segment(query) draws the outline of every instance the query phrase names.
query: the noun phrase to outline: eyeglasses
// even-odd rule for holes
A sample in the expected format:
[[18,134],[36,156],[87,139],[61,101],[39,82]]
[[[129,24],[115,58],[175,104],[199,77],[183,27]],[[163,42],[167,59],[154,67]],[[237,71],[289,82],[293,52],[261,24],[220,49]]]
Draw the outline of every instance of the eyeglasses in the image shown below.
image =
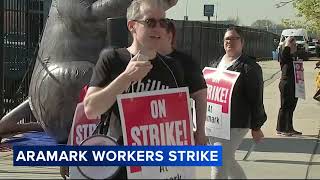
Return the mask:
[[158,22],[160,26],[162,28],[163,28],[167,29],[170,22],[170,20],[166,18],[159,19],[159,20],[152,18],[147,18],[149,19],[141,20],[132,20],[138,22],[145,25],[149,28],[155,28],[157,24]]
[[228,37],[224,38],[224,41],[235,41],[240,39],[242,37]]

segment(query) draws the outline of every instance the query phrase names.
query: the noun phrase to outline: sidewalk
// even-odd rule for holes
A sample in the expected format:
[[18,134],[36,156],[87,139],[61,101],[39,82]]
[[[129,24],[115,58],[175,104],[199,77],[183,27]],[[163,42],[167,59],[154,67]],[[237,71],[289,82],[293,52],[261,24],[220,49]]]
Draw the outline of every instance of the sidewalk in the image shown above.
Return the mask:
[[[242,161],[252,143],[251,137],[251,133],[248,133],[246,138],[240,147],[236,154],[236,158],[246,173],[249,179],[320,179],[320,151],[319,147],[317,148],[320,125],[320,120],[319,116],[320,108],[320,104],[311,98],[315,92],[315,75],[318,70],[314,70],[314,68],[316,61],[308,61],[304,63],[306,92],[306,100],[299,100],[296,110],[294,113],[294,126],[298,131],[302,131],[303,135],[299,137],[280,137],[275,135],[278,111],[280,106],[280,95],[278,87],[279,79],[279,75],[274,76],[274,78],[267,83],[265,83],[264,98],[264,103],[268,119],[263,128],[262,127],[265,137],[263,143],[257,145],[255,149],[246,161]],[[258,63],[262,66],[264,74],[264,79],[268,79],[271,75],[279,70],[279,65],[277,61],[268,61]],[[199,169],[198,174],[198,178],[210,178],[208,168],[204,167]]]
[[[252,143],[251,134],[249,133],[237,152],[236,157],[246,173],[249,179],[320,179],[320,147],[317,148],[320,125],[320,119],[318,114],[320,111],[320,104],[311,98],[315,92],[315,75],[318,70],[314,70],[315,61],[311,61],[305,62],[306,100],[299,100],[294,116],[294,127],[298,130],[303,132],[303,136],[297,137],[279,137],[275,135],[275,130],[280,101],[278,86],[279,80],[279,66],[278,62],[274,61],[259,62],[263,69],[265,83],[264,100],[265,108],[268,116],[268,120],[262,129],[265,135],[263,143],[259,144],[246,161],[242,160]],[[12,152],[0,152],[0,179],[24,178],[35,179],[43,178],[56,179],[61,179],[58,167],[12,167]],[[197,178],[206,179],[210,178],[210,169],[207,167],[199,167],[197,172],[198,174]]]

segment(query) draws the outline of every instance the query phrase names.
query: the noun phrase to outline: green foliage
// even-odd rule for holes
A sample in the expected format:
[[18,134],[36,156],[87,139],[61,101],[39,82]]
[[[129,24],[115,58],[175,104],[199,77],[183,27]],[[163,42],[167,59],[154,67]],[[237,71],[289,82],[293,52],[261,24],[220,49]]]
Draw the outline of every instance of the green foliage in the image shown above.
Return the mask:
[[320,34],[320,0],[296,0],[293,2],[293,6],[298,10],[298,15],[304,18],[306,21],[301,23],[307,25],[307,29],[315,33]]
[[229,21],[231,24],[235,25],[239,25],[240,24],[240,20],[239,17],[235,17],[235,18],[230,17],[226,20]]
[[283,27],[290,28],[301,28],[308,29],[308,26],[305,21],[301,20],[296,20],[286,19],[282,19],[281,23]]
[[260,29],[270,29],[274,27],[274,23],[271,21],[266,19],[264,20],[257,20],[251,24],[252,27]]

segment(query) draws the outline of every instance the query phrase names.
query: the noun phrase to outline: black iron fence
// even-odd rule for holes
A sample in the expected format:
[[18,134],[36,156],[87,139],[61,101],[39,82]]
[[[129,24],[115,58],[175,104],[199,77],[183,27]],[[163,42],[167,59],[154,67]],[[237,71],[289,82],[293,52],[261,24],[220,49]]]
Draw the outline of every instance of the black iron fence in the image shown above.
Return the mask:
[[32,72],[34,59],[37,53],[37,47],[43,27],[44,22],[43,1],[41,0],[1,0],[1,16],[0,23],[4,25],[0,32],[1,36],[1,49],[0,63],[2,67],[1,82],[2,85],[1,90],[1,117],[18,105],[27,97],[29,84]]
[[[3,71],[0,71],[0,101],[1,117],[18,105],[27,98],[30,79],[33,69],[33,64],[37,55],[37,48],[49,9],[51,0],[0,0],[0,23],[4,25],[0,32],[0,38],[2,41],[0,44],[0,67]],[[176,21],[177,33],[177,48],[193,56],[199,63],[203,67],[213,60],[224,54],[223,45],[223,37],[227,25],[217,24],[205,22],[191,21]],[[258,58],[265,57],[271,57],[274,46],[273,39],[278,37],[278,35],[265,31],[245,27],[241,27],[244,33],[245,39],[245,53]]]

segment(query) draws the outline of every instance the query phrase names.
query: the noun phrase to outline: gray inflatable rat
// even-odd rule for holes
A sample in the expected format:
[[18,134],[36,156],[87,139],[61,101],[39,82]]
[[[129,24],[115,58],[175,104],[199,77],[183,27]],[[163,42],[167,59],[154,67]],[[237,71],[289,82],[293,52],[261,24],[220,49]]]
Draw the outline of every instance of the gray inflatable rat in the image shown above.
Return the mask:
[[[98,59],[100,51],[105,47],[107,41],[106,37],[107,32],[106,23],[107,18],[125,16],[127,7],[129,6],[132,0],[53,0],[41,41],[29,88],[29,98],[7,114],[0,120],[0,141],[3,134],[29,131],[30,130],[41,130],[42,128],[59,143],[66,143],[72,123],[74,113],[78,100],[80,91],[84,85],[88,83],[92,74],[92,69]],[[17,122],[31,114],[40,124],[36,123],[17,124]],[[167,4],[167,9],[175,5],[178,0],[164,0]]]

